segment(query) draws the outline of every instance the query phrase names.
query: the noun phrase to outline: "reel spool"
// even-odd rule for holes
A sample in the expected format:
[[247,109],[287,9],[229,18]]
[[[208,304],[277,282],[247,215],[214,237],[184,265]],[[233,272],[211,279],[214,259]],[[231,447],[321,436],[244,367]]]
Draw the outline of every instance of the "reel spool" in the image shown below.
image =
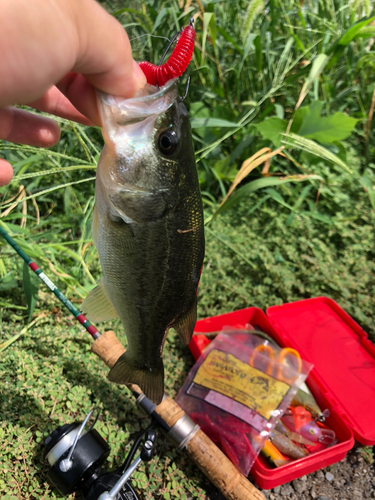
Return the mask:
[[[142,461],[150,461],[154,453],[154,448],[156,433],[150,430],[146,430],[146,436],[142,451],[135,461],[124,471],[124,465],[114,472],[107,472],[100,468],[110,453],[110,447],[94,428],[99,413],[88,430],[84,429],[95,408],[88,413],[83,422],[76,422],[58,427],[46,438],[45,443],[44,457],[50,467],[48,476],[52,484],[65,496],[77,490],[81,491],[87,500],[138,500],[136,493],[127,481],[132,473]],[[130,453],[130,459],[134,454],[134,448]]]

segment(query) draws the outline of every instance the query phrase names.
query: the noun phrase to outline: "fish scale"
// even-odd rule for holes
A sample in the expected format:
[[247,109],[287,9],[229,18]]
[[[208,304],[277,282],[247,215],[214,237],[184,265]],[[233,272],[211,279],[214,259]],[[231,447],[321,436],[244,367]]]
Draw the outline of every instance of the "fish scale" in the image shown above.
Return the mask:
[[123,384],[133,383],[139,385],[147,397],[157,404],[161,402],[164,391],[164,372],[162,354],[165,338],[171,325],[176,329],[184,343],[189,342],[195,326],[197,302],[197,291],[204,255],[204,228],[203,211],[188,114],[178,94],[176,81],[172,81],[158,91],[147,86],[146,95],[138,98],[140,110],[137,118],[137,98],[121,103],[108,96],[102,98],[100,106],[106,144],[100,159],[97,172],[95,212],[93,224],[94,241],[98,249],[103,273],[99,289],[81,305],[88,317],[100,321],[95,313],[106,309],[99,303],[99,299],[109,304],[121,319],[128,341],[127,351],[110,371],[109,380]]

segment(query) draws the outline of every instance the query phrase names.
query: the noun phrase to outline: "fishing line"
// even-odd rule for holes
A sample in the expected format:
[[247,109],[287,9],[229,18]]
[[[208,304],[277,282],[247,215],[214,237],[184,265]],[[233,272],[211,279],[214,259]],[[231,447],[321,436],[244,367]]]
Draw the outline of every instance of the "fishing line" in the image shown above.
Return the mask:
[[133,38],[129,39],[130,42],[134,40],[141,39],[139,38],[146,37],[151,37],[163,39],[167,40],[169,43],[170,41],[171,40],[167,37],[162,36],[158,35],[147,34],[143,34]]

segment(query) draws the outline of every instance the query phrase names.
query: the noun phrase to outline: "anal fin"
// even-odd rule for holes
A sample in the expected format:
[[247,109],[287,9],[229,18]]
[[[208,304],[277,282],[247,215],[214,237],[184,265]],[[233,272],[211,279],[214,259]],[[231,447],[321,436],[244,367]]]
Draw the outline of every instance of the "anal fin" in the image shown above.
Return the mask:
[[174,322],[172,326],[177,332],[182,342],[187,345],[190,341],[192,337],[197,319],[197,299],[195,298],[192,304],[187,311],[186,311]]
[[99,322],[108,321],[117,317],[118,314],[107,294],[104,285],[103,278],[101,278],[98,285],[94,288],[84,300],[81,307],[82,312],[86,315],[89,321],[95,322]]

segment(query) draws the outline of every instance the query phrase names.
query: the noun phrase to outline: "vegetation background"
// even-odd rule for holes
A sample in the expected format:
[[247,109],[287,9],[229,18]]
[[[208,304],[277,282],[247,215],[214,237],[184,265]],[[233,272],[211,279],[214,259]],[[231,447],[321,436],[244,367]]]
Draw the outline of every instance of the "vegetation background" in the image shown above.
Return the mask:
[[[194,16],[197,34],[196,47],[190,69],[191,83],[186,103],[190,113],[206,220],[207,251],[199,293],[199,318],[250,306],[262,307],[323,295],[333,298],[375,339],[375,235],[375,175],[373,117],[375,103],[374,64],[375,11],[370,0],[240,0],[132,1],[108,0],[102,3],[123,25],[131,38],[135,59],[158,62],[169,38]],[[42,441],[57,425],[81,419],[96,404],[102,411],[97,427],[113,447],[108,466],[121,463],[136,434],[148,424],[125,389],[107,383],[106,370],[90,353],[90,339],[45,288],[38,283],[11,248],[0,239],[0,496],[5,499],[38,499],[63,498],[46,481]],[[61,142],[50,151],[0,142],[0,154],[14,164],[15,178],[9,187],[0,189],[0,224],[76,304],[94,287],[100,275],[98,256],[91,239],[90,228],[94,197],[95,169],[103,142],[99,130],[59,120],[62,130]],[[158,457],[135,473],[134,483],[144,498],[210,498],[211,485],[187,459],[160,437]],[[167,392],[175,397],[194,360],[172,333],[165,346]],[[112,327],[122,336],[121,325],[113,322]]]

